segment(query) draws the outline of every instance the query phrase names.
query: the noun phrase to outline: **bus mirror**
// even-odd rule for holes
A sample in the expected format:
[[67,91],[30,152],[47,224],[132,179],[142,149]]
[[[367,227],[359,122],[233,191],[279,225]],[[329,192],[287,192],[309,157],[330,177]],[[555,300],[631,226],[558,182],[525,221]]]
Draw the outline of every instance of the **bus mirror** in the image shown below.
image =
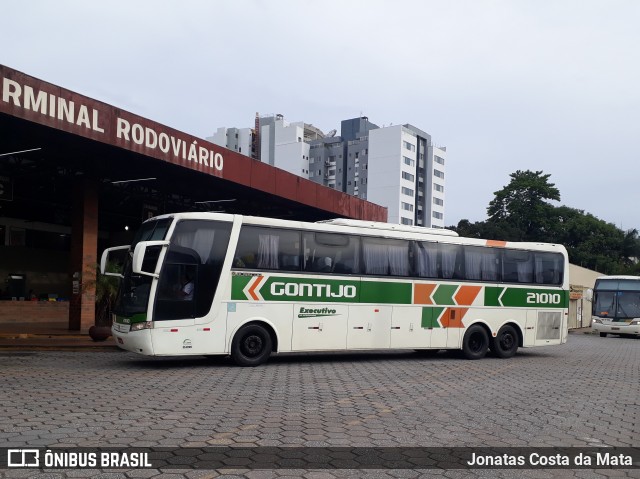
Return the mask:
[[593,289],[586,289],[584,293],[585,299],[590,302],[594,301],[593,300]]
[[161,249],[169,245],[169,241],[141,241],[136,246],[133,254],[132,265],[132,273],[150,276],[156,278],[159,276],[155,271],[156,270]]
[[100,274],[107,276],[113,276],[123,278],[123,276],[121,273],[106,271],[110,253],[117,251],[123,250],[127,250],[131,247],[128,245],[124,246],[121,246],[109,248],[104,250],[101,257],[100,266]]

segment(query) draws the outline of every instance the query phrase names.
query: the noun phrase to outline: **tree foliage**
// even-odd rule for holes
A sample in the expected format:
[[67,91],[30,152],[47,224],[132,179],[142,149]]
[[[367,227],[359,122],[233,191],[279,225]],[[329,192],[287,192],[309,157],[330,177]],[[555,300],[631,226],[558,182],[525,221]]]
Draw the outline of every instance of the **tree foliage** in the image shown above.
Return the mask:
[[510,183],[502,189],[494,193],[495,197],[490,203],[487,211],[490,223],[508,225],[521,236],[518,240],[525,241],[541,241],[548,233],[553,224],[550,222],[553,206],[545,200],[560,200],[560,193],[553,183],[549,183],[550,174],[545,174],[541,171],[518,171],[510,175],[511,179]]
[[486,221],[472,223],[465,219],[460,221],[455,229],[461,236],[512,241],[525,241],[555,243],[563,244],[567,249],[571,263],[607,274],[640,274],[640,265],[636,263],[640,255],[640,238],[636,229],[624,231],[609,223],[581,210],[564,206],[554,206],[548,201],[560,201],[560,191],[549,181],[550,175],[539,171],[518,171],[510,175],[511,179],[508,185],[496,192],[487,209],[488,217]]

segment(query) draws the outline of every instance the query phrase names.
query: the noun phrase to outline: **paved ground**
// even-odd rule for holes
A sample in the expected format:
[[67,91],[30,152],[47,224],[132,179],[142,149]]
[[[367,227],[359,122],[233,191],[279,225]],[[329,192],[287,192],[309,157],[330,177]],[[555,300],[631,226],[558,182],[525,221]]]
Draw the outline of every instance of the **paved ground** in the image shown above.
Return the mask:
[[[0,352],[0,447],[81,447],[169,446],[192,447],[226,446],[471,447],[535,447],[640,446],[640,340],[571,333],[567,345],[523,350],[513,359],[468,361],[443,353],[433,358],[404,353],[298,356],[281,356],[258,368],[237,368],[225,359],[167,359],[147,358],[120,351],[74,351]],[[640,469],[630,470],[384,470],[219,470],[214,471],[121,469],[108,471],[90,470],[36,470],[16,469],[0,471],[0,477],[105,477],[245,477],[256,479],[287,476],[320,479],[336,477],[436,477],[459,478],[492,477],[640,477]]]

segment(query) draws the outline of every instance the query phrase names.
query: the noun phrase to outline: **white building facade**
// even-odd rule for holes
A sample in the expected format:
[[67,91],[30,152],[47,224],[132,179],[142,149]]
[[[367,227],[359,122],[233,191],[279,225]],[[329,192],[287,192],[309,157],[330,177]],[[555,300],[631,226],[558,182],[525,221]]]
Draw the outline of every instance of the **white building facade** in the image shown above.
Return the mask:
[[215,144],[232,150],[251,157],[254,139],[253,136],[254,134],[252,128],[233,128],[219,127],[212,137],[205,138],[209,141]]
[[309,151],[310,145],[304,141],[305,135],[305,124],[301,122],[288,123],[280,114],[273,117],[260,118],[260,160],[296,175],[308,178],[309,174]]
[[444,228],[445,187],[445,177],[446,149],[436,147],[432,144],[430,135],[408,124],[373,129],[369,132],[368,179],[366,186],[367,200],[386,206],[388,210],[388,222],[401,224]]

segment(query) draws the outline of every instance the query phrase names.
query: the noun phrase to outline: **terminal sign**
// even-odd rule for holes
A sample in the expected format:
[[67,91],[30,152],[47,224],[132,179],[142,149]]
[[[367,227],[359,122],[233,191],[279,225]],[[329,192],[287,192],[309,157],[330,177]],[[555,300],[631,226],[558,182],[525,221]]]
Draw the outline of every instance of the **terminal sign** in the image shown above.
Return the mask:
[[[34,121],[156,158],[217,176],[222,176],[224,164],[223,154],[211,143],[91,99],[50,85],[20,74],[13,76],[0,65],[0,86],[2,90],[0,94],[0,112],[11,112],[29,120]],[[5,199],[1,194],[0,199]]]

